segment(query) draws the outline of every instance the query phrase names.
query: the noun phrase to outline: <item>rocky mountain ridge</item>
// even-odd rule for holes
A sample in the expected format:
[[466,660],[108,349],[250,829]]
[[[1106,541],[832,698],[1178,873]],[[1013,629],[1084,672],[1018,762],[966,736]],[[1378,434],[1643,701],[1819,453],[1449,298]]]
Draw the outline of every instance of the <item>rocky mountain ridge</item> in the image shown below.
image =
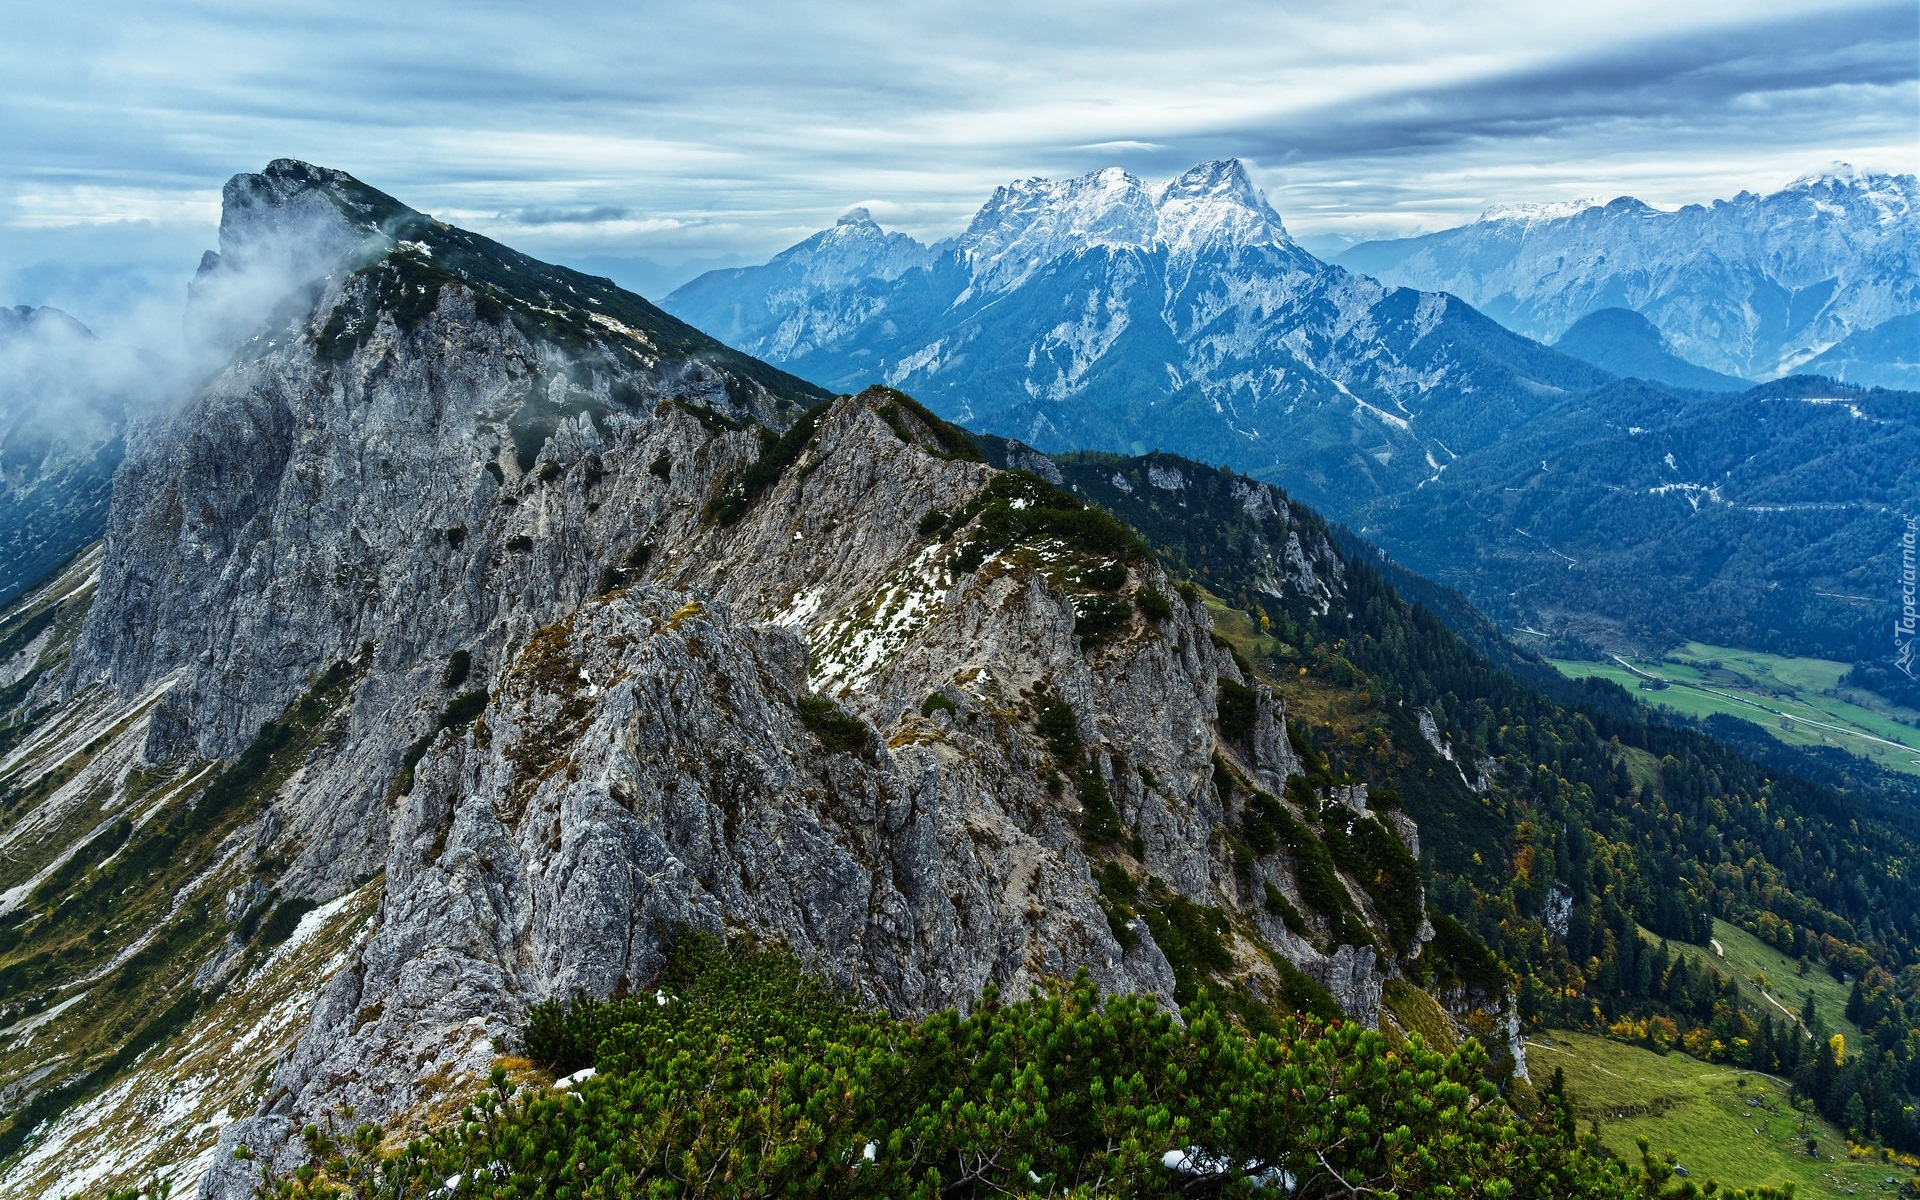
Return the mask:
[[[1815,357],[1845,340],[1920,310],[1920,182],[1911,175],[1877,174],[1838,164],[1765,195],[1744,191],[1730,198],[1664,212],[1631,197],[1489,214],[1473,224],[1418,237],[1361,244],[1340,255],[1341,264],[1393,284],[1450,292],[1530,337],[1554,341],[1582,316],[1601,308],[1624,307],[1639,312],[1656,326],[1682,358],[1722,373],[1763,380],[1805,369]],[[1869,363],[1855,362],[1845,376],[1850,383],[1910,386],[1911,376],[1877,373]]]
[[[901,394],[878,388],[824,405],[809,386],[721,347],[604,282],[545,266],[406,208],[339,173],[284,160],[229,185],[221,255],[202,268],[201,296],[260,245],[303,280],[196,396],[130,438],[102,548],[0,620],[11,686],[0,758],[0,998],[10,1196],[89,1185],[163,1164],[210,1195],[244,1195],[260,1162],[292,1162],[300,1125],[345,1102],[364,1119],[406,1123],[472,1091],[533,1000],[644,982],[674,921],[786,939],[819,969],[878,1004],[921,1013],[1086,966],[1102,986],[1172,997],[1200,977],[1375,1022],[1385,980],[1429,935],[1381,914],[1375,881],[1336,873],[1302,884],[1323,801],[1372,830],[1363,789],[1303,800],[1283,706],[1212,634],[1206,605],[1182,595],[1126,528],[1038,478],[986,466],[968,438]],[[1154,931],[1175,918],[1217,922],[1232,953],[1227,968],[1168,957]],[[1299,545],[1272,586],[1337,596],[1338,555],[1326,539]],[[1281,819],[1294,833],[1249,852],[1232,831]],[[1246,500],[1286,526],[1284,498],[1253,483]]]
[[[1418,486],[1458,455],[1498,439],[1554,398],[1604,381],[1607,373],[1514,335],[1447,295],[1392,288],[1318,260],[1295,244],[1237,160],[1203,164],[1157,187],[1115,168],[1064,181],[1027,179],[999,188],[960,236],[922,249],[918,264],[882,246],[877,226],[859,241],[821,234],[763,267],[708,273],[665,299],[667,309],[730,343],[837,387],[855,387],[876,376],[914,392],[944,416],[1051,451],[1088,447],[1139,452],[1154,444],[1280,480],[1308,502],[1343,512],[1379,495]],[[837,282],[811,288],[797,272],[802,259]]]

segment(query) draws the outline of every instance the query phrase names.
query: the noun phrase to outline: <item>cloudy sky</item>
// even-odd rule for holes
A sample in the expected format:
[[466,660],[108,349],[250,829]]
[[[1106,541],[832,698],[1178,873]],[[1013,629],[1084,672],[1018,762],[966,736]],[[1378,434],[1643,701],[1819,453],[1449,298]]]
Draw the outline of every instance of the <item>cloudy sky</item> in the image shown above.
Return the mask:
[[1630,194],[1666,206],[1775,187],[1837,159],[1878,170],[1920,170],[1920,12],[1911,0],[1865,5],[1803,0],[1632,0],[1610,3],[1141,3],[1123,0],[956,4],[363,3],[101,3],[33,6],[0,49],[0,303],[58,303],[104,326],[141,303],[176,303],[200,250],[213,245],[221,182],[284,155],[342,168],[420,208],[553,259],[603,267],[658,289],[710,263],[758,260],[863,203],[884,223],[929,239],[957,231],[994,185],[1019,176],[1075,174],[1114,163],[1158,179],[1206,158],[1241,156],[1299,237],[1313,248],[1458,224],[1494,204]]

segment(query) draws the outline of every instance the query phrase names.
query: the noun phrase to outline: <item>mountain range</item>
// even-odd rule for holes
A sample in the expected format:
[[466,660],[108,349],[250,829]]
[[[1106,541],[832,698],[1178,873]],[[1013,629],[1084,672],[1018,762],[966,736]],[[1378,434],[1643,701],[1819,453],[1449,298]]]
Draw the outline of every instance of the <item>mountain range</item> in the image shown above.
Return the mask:
[[[744,1162],[622,1121],[669,1110],[621,1090],[687,1049],[663,1042],[639,1064],[587,1029],[600,1001],[677,1013],[697,986],[674,968],[693,930],[723,947],[782,944],[845,1004],[900,1020],[1003,1011],[1002,997],[1093,988],[1183,1007],[1195,1037],[1271,1035],[1265,1055],[1339,1021],[1349,1048],[1299,1081],[1331,1096],[1440,1050],[1496,1125],[1600,1166],[1558,1081],[1529,1074],[1527,1033],[1572,1026],[1790,1078],[1824,1118],[1897,1150],[1920,1149],[1915,916],[1920,884],[1912,785],[1852,762],[1763,763],[1647,711],[1613,685],[1562,680],[1442,586],[1416,579],[1273,484],[1171,454],[1058,453],[956,426],[892,386],[835,394],[721,343],[607,281],[544,263],[419,212],[341,172],[284,159],[226,185],[219,251],[202,261],[188,322],[231,352],[191,393],[132,422],[103,535],[0,612],[0,1196],[75,1195],[158,1181],[220,1199],[348,1181],[377,1197],[501,1188],[571,1195],[585,1162],[625,1189],[613,1157]],[[1225,166],[1146,196],[1107,176],[1065,228],[1018,188],[999,199],[1101,280],[1186,261],[1198,298],[1217,294],[1196,245],[1299,268],[1306,312],[1361,317],[1429,301],[1302,262]],[[1726,925],[1854,988],[1843,1012],[1790,1008],[1706,958]],[[1159,1193],[1223,1181],[1216,1131],[1144,1120],[1138,1158]],[[1427,326],[1608,389],[1622,408],[1633,389],[1457,307]],[[827,1150],[842,1179],[910,1152],[855,1122]],[[689,1079],[763,1128],[796,1116],[725,1080]],[[1882,398],[1815,404],[1784,389],[1781,408],[1877,422]],[[1475,1183],[1506,1184],[1506,1141],[1472,1133]],[[980,285],[1020,295],[1022,259],[980,249]],[[987,1161],[978,1172],[1003,1190],[1046,1187],[1040,1175]],[[1632,1191],[1672,1176],[1651,1159],[1605,1176]],[[1289,1171],[1332,1171],[1256,1130]],[[734,1010],[720,1036],[750,1035],[764,1013]],[[1076,252],[1088,212],[1111,244]],[[849,235],[912,258],[856,219]],[[585,1043],[549,1054],[560,1026]]]
[[[1472,224],[1423,236],[1359,244],[1339,255],[1341,264],[1389,283],[1456,294],[1520,333],[1555,340],[1585,315],[1606,308],[1627,308],[1645,315],[1683,359],[1725,374],[1761,381],[1801,370],[1829,374],[1860,385],[1912,386],[1912,343],[1884,347],[1877,329],[1920,312],[1920,182],[1912,175],[1876,174],[1841,164],[1765,195],[1743,192],[1729,199],[1664,212],[1634,198],[1494,209]],[[1821,365],[1819,357],[1857,337],[1851,349]]]
[[670,294],[663,306],[714,336],[834,388],[855,388],[876,380],[911,391],[948,418],[1049,449],[1097,447],[1138,452],[1155,445],[1249,471],[1337,512],[1432,479],[1453,457],[1496,440],[1559,396],[1600,384],[1607,373],[1524,339],[1448,296],[1387,287],[1311,256],[1293,240],[1237,160],[1202,164],[1157,187],[1115,168],[1066,181],[1027,179],[998,189],[959,237],[927,247],[856,214],[757,267],[710,272]]
[[[1232,467],[1285,489],[1362,532],[1419,572],[1455,585],[1509,628],[1543,629],[1578,656],[1601,648],[1655,650],[1689,638],[1855,662],[1888,656],[1902,506],[1911,500],[1915,405],[1895,394],[1858,407],[1859,386],[1806,383],[1724,404],[1753,385],[1688,361],[1699,340],[1659,325],[1682,304],[1636,312],[1612,285],[1539,282],[1539,303],[1563,305],[1527,331],[1560,339],[1552,348],[1503,327],[1453,293],[1384,284],[1301,250],[1237,162],[1213,162],[1156,186],[1114,169],[1066,181],[1024,180],[1000,188],[959,236],[928,247],[855,213],[758,267],[710,272],[668,296],[663,305],[718,337],[838,389],[881,379],[913,391],[945,417],[1049,450],[1171,451]],[[1386,264],[1390,245],[1422,264],[1474,239],[1540,258],[1577,231],[1587,257],[1677,255],[1708,245],[1820,275],[1799,294],[1832,297],[1793,328],[1839,337],[1843,325],[1881,319],[1913,301],[1911,179],[1849,175],[1668,217],[1636,202],[1501,214],[1452,234],[1359,249],[1342,262]],[[1723,272],[1672,277],[1743,312],[1756,282]],[[1460,269],[1432,281],[1480,297]]]

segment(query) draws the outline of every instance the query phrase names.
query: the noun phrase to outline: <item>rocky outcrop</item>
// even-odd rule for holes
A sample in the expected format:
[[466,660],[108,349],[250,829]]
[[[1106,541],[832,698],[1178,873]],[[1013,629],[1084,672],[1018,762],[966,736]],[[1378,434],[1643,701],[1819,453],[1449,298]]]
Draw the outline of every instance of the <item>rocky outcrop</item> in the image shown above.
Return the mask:
[[[136,736],[148,765],[234,756],[292,705],[324,708],[327,723],[260,812],[210,853],[203,884],[237,924],[276,897],[323,903],[372,887],[379,908],[330,968],[303,1035],[264,1079],[254,1114],[224,1131],[204,1188],[228,1196],[249,1186],[228,1152],[241,1143],[274,1160],[299,1124],[344,1103],[362,1120],[401,1121],[477,1084],[534,1001],[641,984],[658,968],[664,932],[682,922],[785,940],[816,968],[889,1010],[919,1014],[1086,968],[1101,986],[1172,997],[1176,972],[1143,921],[1122,925],[1093,879],[1104,863],[1226,915],[1241,975],[1278,979],[1263,942],[1322,982],[1353,1017],[1372,1021],[1386,969],[1369,946],[1316,949],[1269,913],[1266,886],[1297,899],[1296,864],[1277,850],[1243,864],[1230,834],[1242,819],[1220,770],[1280,796],[1296,763],[1279,701],[1214,640],[1205,605],[1179,598],[1149,554],[1044,524],[969,556],[996,471],[910,399],[878,388],[798,415],[813,396],[607,289],[368,197],[330,173],[276,166],[274,187],[241,187],[247,205],[349,213],[378,208],[303,310],[261,330],[229,367],[171,419],[140,431],[119,474],[95,599],[63,675],[41,685],[44,700],[159,694]],[[1251,730],[1223,738],[1218,704],[1226,684],[1253,696]],[[212,985],[244,960],[237,932],[218,959],[185,972]],[[1076,502],[1033,479],[1005,512]]]

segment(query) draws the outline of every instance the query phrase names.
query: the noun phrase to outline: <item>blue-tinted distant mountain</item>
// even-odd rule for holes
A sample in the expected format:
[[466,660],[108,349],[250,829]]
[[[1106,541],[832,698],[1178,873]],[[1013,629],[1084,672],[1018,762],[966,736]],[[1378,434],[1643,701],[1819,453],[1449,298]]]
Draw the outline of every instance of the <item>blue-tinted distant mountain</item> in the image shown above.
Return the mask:
[[709,273],[666,297],[663,307],[724,341],[840,391],[879,380],[908,390],[951,419],[1052,450],[1088,447],[1135,452],[1155,445],[1271,478],[1340,515],[1367,499],[1417,486],[1456,455],[1504,437],[1558,397],[1605,381],[1606,373],[1508,331],[1454,298],[1387,286],[1316,259],[1298,246],[1237,161],[1208,162],[1158,186],[1113,168],[1066,181],[1027,178],[998,189],[957,238],[927,247],[855,213],[762,266]]
[[1717,371],[1758,380],[1813,366],[1809,361],[1854,333],[1920,310],[1920,182],[1912,175],[1870,174],[1839,165],[1764,196],[1751,193],[1664,213],[1632,198],[1496,210],[1465,226],[1419,237],[1361,244],[1339,256],[1339,263],[1393,284],[1451,292],[1522,333],[1545,340],[1557,338],[1585,314],[1613,306],[1644,314],[1668,340],[1674,354]]
[[[1891,516],[1916,481],[1900,456],[1920,453],[1905,401],[1819,380],[1775,383],[1765,392],[1682,361],[1688,352],[1632,312],[1595,317],[1554,349],[1512,332],[1453,295],[1391,286],[1316,259],[1299,247],[1236,162],[1206,164],[1158,187],[1113,169],[1066,181],[1024,180],[999,189],[958,238],[926,247],[856,214],[762,266],[710,273],[668,296],[663,306],[711,333],[838,391],[880,380],[908,389],[950,418],[1051,451],[1082,448],[1138,454],[1151,447],[1221,464],[1289,489],[1503,621],[1621,647],[1681,636],[1854,661],[1882,655]],[[1781,231],[1779,262],[1815,255]],[[1834,294],[1829,309],[1861,310],[1858,296]]]
[[1861,385],[1920,390],[1920,313],[1909,313],[1852,334],[1806,364],[1806,371]]
[[1691,389],[1711,391],[1742,391],[1752,386],[1749,381],[1702,368],[1672,353],[1660,332],[1644,316],[1627,308],[1602,308],[1578,319],[1554,345],[1559,350],[1622,377],[1645,379]]
[[1359,532],[1386,547],[1411,570],[1461,590],[1509,629],[1523,625],[1587,646],[1662,648],[1689,638],[1847,661],[1883,661],[1895,651],[1891,634],[1899,609],[1900,538],[1920,485],[1920,394],[1855,388],[1817,377],[1795,375],[1736,394],[1682,394],[1637,380],[1623,380],[1570,400],[1513,438],[1455,461],[1434,485],[1377,502],[1358,520]]

